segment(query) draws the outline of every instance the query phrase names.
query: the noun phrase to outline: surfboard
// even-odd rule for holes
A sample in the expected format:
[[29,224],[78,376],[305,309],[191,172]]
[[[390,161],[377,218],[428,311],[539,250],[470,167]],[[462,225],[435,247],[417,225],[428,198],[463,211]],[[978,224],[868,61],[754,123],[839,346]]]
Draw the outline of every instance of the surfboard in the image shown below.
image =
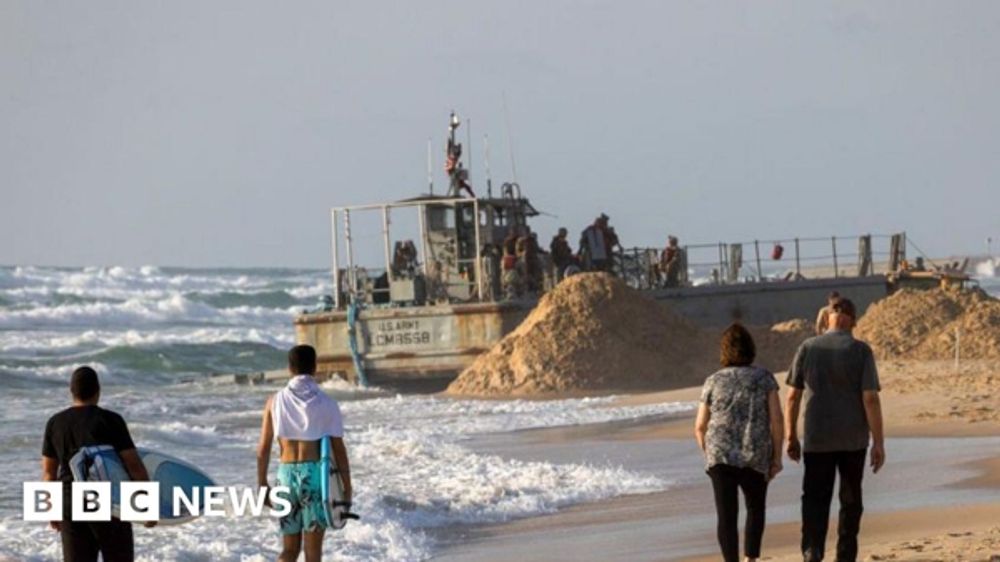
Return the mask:
[[[201,470],[193,465],[177,458],[152,450],[138,448],[137,452],[148,472],[151,480],[159,483],[160,492],[159,517],[159,524],[164,525],[180,524],[196,518],[182,503],[181,507],[182,513],[174,514],[172,501],[175,488],[183,489],[188,497],[195,498],[194,491],[208,486],[215,486],[215,481]],[[82,447],[70,460],[69,466],[75,480],[80,481],[112,482],[112,515],[119,518],[121,501],[119,483],[131,480],[118,454],[108,445]],[[199,490],[196,502],[199,514],[204,510],[204,493]]]
[[327,523],[330,528],[341,529],[345,526],[348,519],[357,519],[356,515],[349,513],[350,504],[345,502],[344,486],[331,449],[331,440],[328,436],[321,438],[320,453],[321,472],[320,485]]

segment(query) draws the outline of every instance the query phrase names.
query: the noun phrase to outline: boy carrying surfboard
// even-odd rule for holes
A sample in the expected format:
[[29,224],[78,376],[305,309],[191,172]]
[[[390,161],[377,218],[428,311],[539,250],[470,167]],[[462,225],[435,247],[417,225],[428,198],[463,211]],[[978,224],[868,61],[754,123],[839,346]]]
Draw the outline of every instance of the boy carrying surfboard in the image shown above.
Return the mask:
[[[70,384],[72,406],[52,416],[46,424],[42,454],[43,481],[62,481],[64,486],[63,520],[50,522],[50,526],[61,534],[64,560],[87,562],[97,562],[99,552],[105,562],[131,562],[134,558],[134,540],[131,523],[115,519],[108,521],[72,521],[70,485],[74,479],[69,464],[71,459],[82,447],[104,445],[113,446],[132,481],[149,481],[149,475],[137,452],[126,423],[120,414],[99,407],[100,387],[97,371],[88,366],[81,366],[72,372]],[[146,523],[148,528],[155,523]]]
[[[339,405],[319,387],[314,377],[316,370],[316,350],[307,344],[292,347],[288,355],[289,380],[287,385],[267,400],[262,417],[261,435],[257,451],[258,486],[268,488],[267,474],[272,445],[276,437],[280,448],[280,461],[277,475],[279,485],[288,487],[291,512],[279,520],[283,543],[279,561],[295,561],[303,550],[307,562],[320,561],[322,556],[322,542],[326,528],[342,527],[339,512],[349,509],[352,493],[348,456],[343,441],[343,423]],[[331,451],[323,459],[325,450]],[[330,470],[335,471],[332,479]]]

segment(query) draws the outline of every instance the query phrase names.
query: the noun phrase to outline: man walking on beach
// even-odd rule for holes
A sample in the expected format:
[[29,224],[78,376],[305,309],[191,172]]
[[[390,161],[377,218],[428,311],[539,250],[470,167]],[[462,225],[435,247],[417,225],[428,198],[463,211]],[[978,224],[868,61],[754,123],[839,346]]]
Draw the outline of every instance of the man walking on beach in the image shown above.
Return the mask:
[[[840,507],[836,561],[849,562],[856,560],[858,552],[858,535],[863,508],[861,484],[865,466],[866,451],[871,438],[871,466],[876,474],[885,462],[883,427],[879,393],[880,387],[873,354],[869,345],[853,338],[851,331],[857,318],[854,304],[846,298],[838,298],[831,305],[828,332],[804,341],[798,350],[787,379],[788,391],[786,413],[787,454],[794,461],[804,460],[801,549],[806,562],[823,560],[835,475],[840,474]],[[796,429],[801,404],[804,418],[804,438],[801,446]]]
[[306,562],[319,562],[322,557],[322,544],[327,523],[320,485],[320,439],[329,438],[334,459],[344,486],[344,500],[349,506],[352,495],[349,462],[343,440],[343,423],[339,405],[320,388],[314,378],[317,366],[316,350],[310,345],[299,345],[292,348],[288,355],[288,367],[291,378],[285,387],[267,400],[263,414],[261,435],[257,452],[258,483],[263,489],[268,487],[267,474],[272,444],[277,435],[280,451],[280,462],[277,475],[279,484],[289,488],[289,499],[292,505],[291,512],[279,520],[283,543],[279,560],[283,562],[295,561],[304,549]]
[[111,445],[118,454],[132,480],[144,481],[150,478],[136,450],[125,421],[119,414],[99,407],[100,387],[97,372],[89,366],[81,366],[72,373],[70,384],[72,406],[52,416],[46,424],[42,454],[43,481],[63,481],[64,512],[62,521],[49,523],[61,535],[64,562],[97,562],[99,553],[105,562],[131,562],[134,558],[134,542],[131,524],[117,519],[99,522],[71,521],[71,484],[73,477],[69,467],[69,460],[84,446]]

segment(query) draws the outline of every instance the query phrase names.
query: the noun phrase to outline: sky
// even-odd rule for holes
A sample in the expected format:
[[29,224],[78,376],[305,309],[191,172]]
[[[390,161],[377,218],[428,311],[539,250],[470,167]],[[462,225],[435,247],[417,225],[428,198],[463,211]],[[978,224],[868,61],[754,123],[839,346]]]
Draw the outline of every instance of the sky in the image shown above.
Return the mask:
[[489,135],[493,183],[512,180],[510,145],[522,191],[547,214],[534,224],[545,244],[559,225],[578,232],[603,210],[627,246],[661,246],[670,233],[689,243],[905,231],[928,254],[983,253],[987,235],[1000,242],[1000,8],[997,2],[758,2],[538,0],[385,2],[46,2],[4,0],[0,13],[0,264],[330,267],[330,206],[396,201],[426,191],[427,141],[432,139],[436,184],[444,186],[443,149],[450,110],[471,121],[472,184],[483,190],[483,135]]

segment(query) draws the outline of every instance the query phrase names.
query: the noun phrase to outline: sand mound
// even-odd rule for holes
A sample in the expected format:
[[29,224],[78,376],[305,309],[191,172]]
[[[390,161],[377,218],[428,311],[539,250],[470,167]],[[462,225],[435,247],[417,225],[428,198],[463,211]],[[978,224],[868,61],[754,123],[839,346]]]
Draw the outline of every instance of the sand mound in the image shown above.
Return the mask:
[[612,276],[600,273],[583,273],[565,280],[543,297],[528,317],[490,351],[482,355],[449,386],[448,392],[469,395],[530,395],[584,391],[613,391],[646,388],[670,388],[698,384],[710,370],[710,356],[705,355],[697,327],[670,310],[667,306],[647,298]]
[[1000,301],[980,290],[962,291],[937,289],[924,291],[903,290],[872,305],[860,320],[855,331],[858,338],[867,341],[880,358],[945,359],[954,356],[957,330],[961,333],[961,356],[971,358],[1000,358]]
[[789,368],[799,346],[803,341],[815,335],[813,325],[806,319],[793,319],[776,324],[770,327],[750,326],[749,330],[753,336],[757,350],[757,358],[755,363],[776,372],[783,371]]
[[778,323],[771,326],[770,330],[778,333],[801,334],[811,334],[815,326],[806,319],[798,318]]
[[[450,385],[447,392],[454,394],[486,396],[535,396],[679,388],[699,384],[718,367],[718,338],[721,330],[703,331],[670,309],[668,305],[649,299],[612,276],[600,273],[583,273],[565,280],[543,298],[522,324],[474,362]],[[765,328],[752,328],[758,344],[759,364],[780,370],[785,369],[801,339],[801,330],[775,331]]]

